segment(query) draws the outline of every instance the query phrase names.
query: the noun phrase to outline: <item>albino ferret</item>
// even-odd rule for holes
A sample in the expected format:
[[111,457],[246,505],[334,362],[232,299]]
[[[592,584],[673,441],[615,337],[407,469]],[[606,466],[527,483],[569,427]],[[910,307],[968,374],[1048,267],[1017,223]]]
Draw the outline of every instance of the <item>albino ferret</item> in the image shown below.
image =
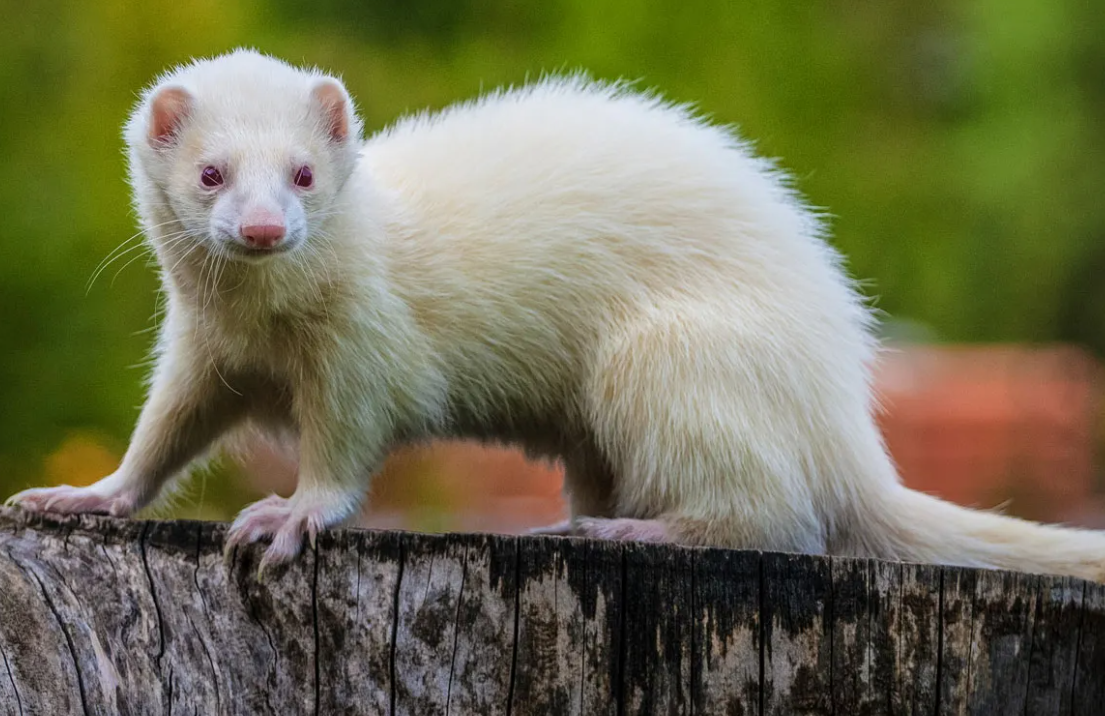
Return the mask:
[[1063,574],[1101,580],[1105,571],[1105,536],[961,508],[902,486],[873,419],[870,365],[876,352],[871,313],[844,272],[818,221],[775,170],[727,131],[652,96],[579,78],[553,79],[405,120],[366,141],[349,95],[340,81],[247,50],[171,70],[145,93],[125,128],[134,198],[143,228],[158,258],[168,300],[149,397],[119,470],[89,487],[32,488],[11,498],[24,509],[128,515],[147,504],[196,457],[232,434],[257,429],[299,443],[299,483],[291,498],[271,496],[243,510],[231,529],[231,545],[271,538],[264,564],[292,559],[308,536],[357,514],[375,471],[396,444],[444,436],[504,441],[562,461],[572,519],[544,531],[594,537],[873,557]]

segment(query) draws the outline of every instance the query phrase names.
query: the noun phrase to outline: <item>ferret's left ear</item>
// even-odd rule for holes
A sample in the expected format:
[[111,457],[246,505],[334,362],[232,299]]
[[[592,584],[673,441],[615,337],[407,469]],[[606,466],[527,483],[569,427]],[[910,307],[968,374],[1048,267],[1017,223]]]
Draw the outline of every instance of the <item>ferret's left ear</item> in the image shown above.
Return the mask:
[[332,141],[339,143],[345,143],[356,130],[356,121],[353,113],[352,102],[343,85],[337,80],[327,77],[318,81],[313,88],[311,94],[312,101],[320,113],[325,127]]

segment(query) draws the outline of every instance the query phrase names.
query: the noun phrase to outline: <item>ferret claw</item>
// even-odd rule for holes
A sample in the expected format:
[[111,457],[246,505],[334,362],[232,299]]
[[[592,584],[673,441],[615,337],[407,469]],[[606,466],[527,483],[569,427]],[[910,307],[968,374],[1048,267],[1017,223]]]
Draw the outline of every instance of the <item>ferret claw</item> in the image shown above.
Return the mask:
[[317,533],[326,526],[325,510],[319,507],[303,508],[294,500],[273,495],[245,508],[230,527],[224,547],[224,559],[228,559],[237,546],[272,539],[259,564],[258,575],[259,580],[269,568],[291,562],[301,553],[305,535],[312,549],[317,545]]
[[122,494],[104,494],[95,490],[91,487],[76,487],[64,485],[47,488],[32,488],[15,494],[8,498],[4,504],[32,512],[50,512],[64,514],[103,514],[118,517],[129,516],[136,508],[135,501]]
[[658,520],[649,520],[625,518],[598,518],[584,517],[577,520],[573,534],[597,539],[623,541],[631,541],[655,543],[664,543],[673,541],[670,529],[665,522]]
[[647,520],[624,518],[577,517],[574,521],[570,519],[550,525],[531,529],[528,534],[543,536],[577,536],[608,540],[652,542],[667,542],[672,541],[667,525],[662,520]]
[[529,529],[528,534],[532,536],[570,536],[575,534],[573,524],[570,518],[556,523]]

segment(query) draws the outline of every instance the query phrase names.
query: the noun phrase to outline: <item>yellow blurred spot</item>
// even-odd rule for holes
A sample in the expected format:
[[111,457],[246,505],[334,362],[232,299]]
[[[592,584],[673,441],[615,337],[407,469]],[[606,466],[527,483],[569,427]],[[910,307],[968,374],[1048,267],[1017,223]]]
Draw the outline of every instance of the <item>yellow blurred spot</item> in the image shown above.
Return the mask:
[[66,438],[59,448],[44,459],[44,475],[46,483],[53,485],[67,484],[77,486],[84,486],[92,483],[116,470],[120,457],[89,433],[75,433]]

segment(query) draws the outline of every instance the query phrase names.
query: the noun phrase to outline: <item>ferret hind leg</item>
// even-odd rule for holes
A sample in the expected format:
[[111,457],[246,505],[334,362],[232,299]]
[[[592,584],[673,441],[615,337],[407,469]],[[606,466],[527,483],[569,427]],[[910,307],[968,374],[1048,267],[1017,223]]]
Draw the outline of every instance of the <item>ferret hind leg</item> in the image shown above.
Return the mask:
[[615,501],[609,519],[581,520],[577,533],[596,537],[821,554],[827,549],[826,519],[813,484],[817,475],[811,447],[818,439],[811,431],[809,413],[817,414],[819,394],[809,384],[817,379],[808,368],[794,364],[776,333],[693,305],[657,307],[610,335],[598,355],[587,391],[586,409],[594,435],[612,469]]

